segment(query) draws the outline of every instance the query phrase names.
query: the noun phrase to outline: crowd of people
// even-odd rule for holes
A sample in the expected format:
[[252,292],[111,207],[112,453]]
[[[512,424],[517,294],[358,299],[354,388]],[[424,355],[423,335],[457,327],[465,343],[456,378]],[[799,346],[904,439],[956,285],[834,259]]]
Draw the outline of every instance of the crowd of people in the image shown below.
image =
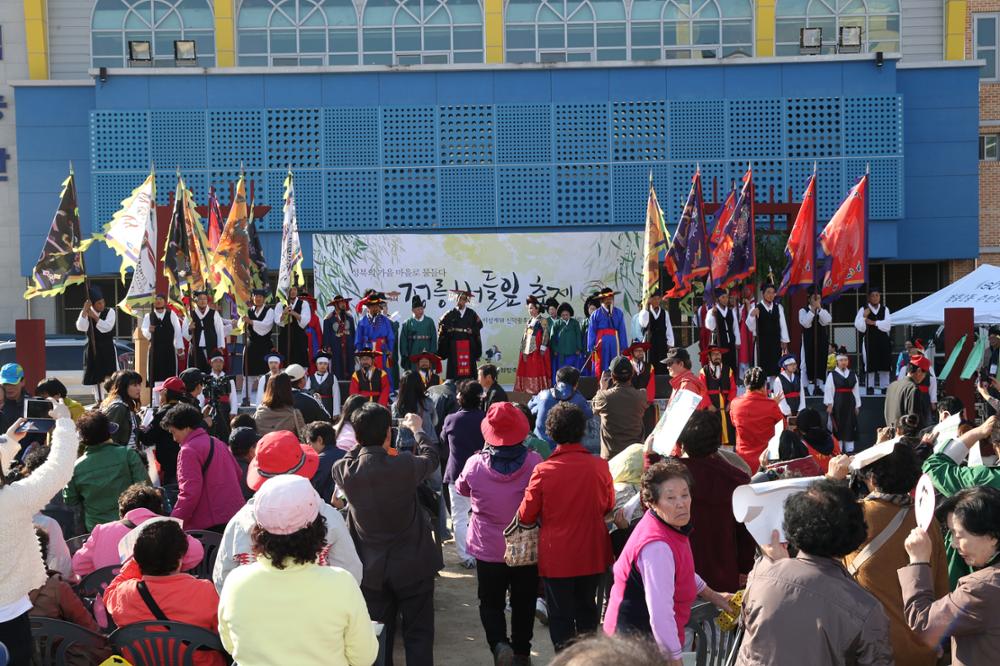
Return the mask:
[[[737,619],[736,664],[939,664],[987,664],[1000,658],[1000,484],[995,417],[961,424],[953,437],[932,426],[967,410],[956,398],[922,390],[932,379],[931,360],[918,345],[908,350],[894,382],[878,375],[890,316],[873,291],[859,315],[868,378],[862,382],[843,353],[824,354],[829,314],[814,297],[798,318],[809,334],[798,357],[788,353],[785,315],[767,284],[760,302],[747,309],[721,290],[703,316],[708,337],[699,373],[687,348],[676,346],[666,307],[655,297],[635,321],[646,339],[627,345],[624,317],[609,289],[594,295],[583,328],[564,304],[531,301],[517,380],[509,397],[493,365],[480,366],[479,320],[464,293],[436,327],[417,300],[398,337],[376,291],[361,300],[369,313],[355,325],[345,298],[337,297],[323,326],[333,344],[312,356],[304,336],[316,302],[297,294],[280,313],[258,301],[248,314],[247,372],[241,387],[226,371],[225,326],[217,311],[199,301],[189,326],[161,302],[142,325],[151,340],[149,377],[130,370],[95,371],[102,347],[89,360],[87,377],[102,380],[101,400],[88,409],[71,399],[60,381],[47,377],[29,392],[20,365],[0,367],[3,392],[0,494],[0,640],[17,666],[31,662],[31,615],[60,618],[96,632],[155,619],[186,623],[217,634],[219,651],[195,654],[197,664],[372,664],[378,656],[391,665],[397,639],[410,666],[435,663],[435,586],[447,547],[475,578],[486,652],[469,661],[530,665],[537,621],[546,625],[557,663],[664,663],[677,666],[693,647],[692,608],[706,603]],[[760,544],[733,514],[733,494],[743,485],[799,476],[818,478],[784,503],[782,529]],[[655,378],[666,376],[671,400],[689,391],[698,401],[668,452],[660,448]],[[866,381],[885,390],[885,427],[875,445],[853,455]],[[922,473],[930,479],[939,499],[936,519],[920,527],[913,495]],[[80,600],[76,583],[108,566],[119,568],[98,602]],[[51,432],[19,417],[28,395],[52,401]],[[109,312],[94,295],[81,316],[101,332]],[[994,379],[979,386],[984,410],[1000,408]],[[511,555],[513,534],[535,545],[527,560]],[[578,389],[582,372],[596,375],[598,390],[590,400]],[[206,563],[200,533],[218,534],[214,561]],[[988,361],[995,377],[1000,331],[991,330]],[[192,367],[177,372],[186,335]],[[154,404],[142,407],[143,385],[153,388]],[[821,396],[825,413],[806,404],[810,395]],[[70,553],[66,535],[83,535]],[[284,326],[277,349],[270,334]],[[256,384],[260,400],[244,400]]]

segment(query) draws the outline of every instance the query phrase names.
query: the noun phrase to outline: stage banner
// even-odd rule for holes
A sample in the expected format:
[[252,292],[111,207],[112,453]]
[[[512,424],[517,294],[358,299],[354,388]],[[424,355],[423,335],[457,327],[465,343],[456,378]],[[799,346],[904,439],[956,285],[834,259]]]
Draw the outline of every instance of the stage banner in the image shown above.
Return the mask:
[[316,296],[323,306],[338,294],[358,300],[368,287],[386,293],[388,313],[400,324],[411,316],[410,299],[416,295],[427,301],[426,314],[436,321],[454,304],[447,296],[450,289],[468,289],[476,295],[471,306],[483,320],[483,356],[478,363],[494,363],[500,370],[500,382],[507,387],[513,384],[522,333],[528,318],[526,299],[531,294],[543,301],[551,297],[571,304],[577,319],[584,322],[584,299],[604,285],[620,292],[615,304],[625,311],[628,334],[633,335],[632,317],[640,308],[643,250],[643,232],[587,232],[525,233],[447,234],[314,234],[313,239],[313,260]]

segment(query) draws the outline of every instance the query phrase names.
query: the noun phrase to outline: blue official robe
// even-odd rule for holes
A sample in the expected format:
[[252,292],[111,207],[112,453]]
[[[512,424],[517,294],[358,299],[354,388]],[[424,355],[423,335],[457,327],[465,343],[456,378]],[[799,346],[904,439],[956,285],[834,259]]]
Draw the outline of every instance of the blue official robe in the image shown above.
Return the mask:
[[387,316],[380,313],[373,319],[367,315],[360,318],[357,324],[355,343],[355,351],[379,348],[382,356],[376,355],[375,362],[376,367],[382,368],[391,379],[391,371],[395,348],[395,334],[391,322]]
[[587,350],[592,354],[591,363],[596,375],[608,369],[611,361],[628,347],[628,338],[623,310],[613,306],[610,315],[606,308],[602,306],[593,312],[590,317],[587,332]]

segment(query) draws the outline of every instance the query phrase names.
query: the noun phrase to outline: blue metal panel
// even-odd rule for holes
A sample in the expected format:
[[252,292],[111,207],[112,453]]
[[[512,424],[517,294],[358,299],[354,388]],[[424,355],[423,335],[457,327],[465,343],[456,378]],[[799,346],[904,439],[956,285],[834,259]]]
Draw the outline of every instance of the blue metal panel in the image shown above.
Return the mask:
[[721,95],[725,85],[725,76],[721,67],[671,67],[665,69],[668,98],[672,100],[695,100],[716,99]]
[[711,160],[725,157],[726,151],[725,104],[722,100],[693,100],[691,101],[671,101],[669,107],[669,155],[672,160]]
[[[29,160],[23,159],[18,161],[18,190],[22,195],[27,194],[39,193],[52,197],[58,195],[58,189],[52,185],[60,183],[68,176],[68,162],[61,160]],[[75,161],[73,166],[77,182],[78,195],[84,191],[90,193],[91,171],[89,162],[85,156]],[[23,150],[19,141],[18,148]]]
[[[850,91],[843,91],[843,64],[838,62],[812,63],[809,67],[797,66],[793,64],[781,64],[782,89],[781,94],[787,97],[809,97],[838,96]],[[863,63],[868,67],[873,67],[872,63]]]
[[[738,189],[741,185],[743,176],[746,172],[748,164],[752,167],[755,191],[755,201],[760,202],[769,201],[772,187],[775,201],[787,201],[787,181],[785,175],[785,161],[778,159],[755,159],[753,160],[735,160],[730,162],[728,175],[727,188],[733,182]],[[802,193],[794,193],[796,200],[800,197]],[[720,188],[720,194],[727,191]]]
[[93,111],[91,117],[91,162],[95,170],[130,169],[148,169],[150,165],[148,111]]
[[556,162],[578,162],[607,161],[609,148],[608,129],[608,103],[592,104],[558,104],[553,106],[554,124],[554,149]]
[[843,125],[841,99],[825,97],[823,98],[793,98],[785,101],[785,128],[786,156],[790,158],[827,158],[841,155],[843,143],[842,130]]
[[[102,230],[105,224],[111,221],[114,214],[120,209],[122,201],[127,198],[136,187],[142,183],[149,173],[138,171],[136,172],[102,173],[93,174],[93,215],[90,226],[90,231],[97,232]],[[82,229],[85,234],[87,229]]]
[[384,106],[402,106],[434,104],[436,100],[436,80],[437,74],[426,72],[410,72],[403,75],[396,73],[388,73],[379,75],[379,103]]
[[551,107],[547,104],[535,105],[497,105],[495,109],[497,128],[497,163],[519,163],[548,162],[552,161],[552,136]]
[[437,132],[436,124],[437,116],[435,107],[382,107],[383,161],[384,166],[415,165],[437,165],[437,148],[436,144]]
[[903,161],[901,157],[888,158],[852,159],[845,160],[845,185],[851,188],[865,173],[866,165],[870,165],[871,174],[869,190],[868,213],[870,220],[888,220],[903,218],[903,184],[902,179]]
[[551,86],[553,99],[566,103],[606,103],[609,97],[609,84],[610,70],[606,69],[583,70],[564,69],[560,70],[553,70],[551,74]]
[[339,169],[326,172],[326,208],[330,227],[336,229],[365,230],[376,230],[382,227],[380,196],[380,179],[381,171],[377,169]]
[[322,107],[377,107],[379,103],[379,97],[378,74],[370,73],[351,73],[349,74],[323,75],[319,78],[322,91]]
[[370,167],[379,165],[380,153],[380,135],[378,108],[329,108],[324,110],[325,136],[325,153],[323,164],[329,167]]
[[498,210],[499,224],[500,228],[524,226],[550,226],[553,220],[553,178],[551,166],[501,166],[497,168]]
[[615,71],[609,80],[609,96],[612,101],[623,100],[642,101],[663,100],[667,97],[666,84],[666,77],[664,71],[658,68],[634,68]]
[[[54,144],[58,145],[72,142],[80,136],[86,136],[86,129],[74,126],[55,125],[50,127],[33,127],[29,126],[21,128],[17,131],[18,149],[18,155],[22,160],[26,157],[47,157],[50,147]],[[10,150],[14,147],[4,147]],[[21,112],[18,108],[19,118]],[[8,162],[8,168],[12,167]]]
[[440,227],[479,228],[495,228],[497,224],[497,209],[494,169],[486,167],[443,167],[439,170],[440,192]]
[[388,229],[417,229],[434,227],[438,221],[438,199],[437,168],[421,167],[419,168],[388,168],[383,171],[383,212],[384,226]]
[[893,223],[871,221],[868,226],[868,243],[870,259],[898,259],[898,242],[897,225]]
[[287,75],[282,77],[264,76],[264,96],[263,105],[269,107],[308,107],[319,106],[322,102],[322,91],[321,86],[315,85],[315,79],[308,75]]
[[721,91],[727,99],[768,99],[781,97],[781,70],[777,67],[768,67],[762,68],[742,66],[738,67],[724,68],[724,89],[713,94],[718,95]]
[[550,104],[553,100],[551,88],[551,70],[525,70],[523,71],[497,71],[493,73],[494,89],[494,102],[498,104],[509,103],[539,103]]
[[18,114],[16,128],[63,126],[88,127],[90,110],[95,106],[94,92],[95,88],[91,86],[61,87],[58,104],[53,104],[51,99],[43,95],[31,94],[31,89],[18,88],[13,92]]
[[796,200],[800,200],[815,166],[817,174],[817,217],[821,220],[828,220],[836,210],[845,196],[847,191],[844,186],[842,159],[830,160],[788,160],[786,165],[788,184]]
[[653,181],[661,207],[669,200],[670,166],[664,163],[653,164],[613,164],[614,221],[615,225],[644,225],[646,220],[650,173],[652,173]]
[[207,106],[211,108],[248,108],[259,109],[264,106],[264,75],[235,75],[229,76],[211,77],[211,94],[208,95]]
[[713,192],[713,184],[717,184],[720,199],[724,199],[730,185],[728,163],[715,161],[709,162],[693,162],[671,162],[669,199],[661,194],[659,199],[663,207],[666,221],[673,228],[679,219],[691,188],[692,178],[700,165],[702,180],[703,200],[710,200]]
[[[316,231],[326,228],[324,208],[324,183],[323,172],[316,170],[295,170],[293,175],[295,196],[297,226],[300,231]],[[265,201],[271,205],[272,209],[270,214],[268,227],[281,229],[283,217],[284,195],[284,182],[287,176],[287,171],[272,170],[267,172],[267,188],[269,195]]]
[[906,136],[908,141],[966,141],[977,138],[978,130],[978,107],[964,107],[936,109],[929,108],[905,110]]
[[[248,168],[244,170],[246,193],[248,205],[252,197],[256,205],[273,205],[276,200],[278,213],[270,212],[265,220],[257,222],[258,229],[265,229],[274,228],[280,230],[281,224],[280,202],[282,194],[280,190],[271,199],[264,170],[259,168]],[[221,205],[228,205],[231,201],[230,191],[234,191],[240,175],[240,170],[238,166],[230,169],[212,169],[208,175],[208,184],[215,189],[217,197]],[[199,203],[207,203],[207,196],[203,199]]]
[[97,83],[99,88],[95,97],[96,109],[129,110],[145,110],[149,108],[149,85],[150,77],[130,76],[115,77],[111,76],[105,83]]
[[876,96],[891,95],[897,92],[896,60],[884,60],[882,66],[878,66],[874,62],[860,63],[856,66],[848,67],[842,66],[842,77],[844,94],[857,95],[871,95]]
[[612,223],[611,206],[611,189],[610,166],[605,164],[569,164],[555,165],[555,224],[560,225],[607,225]]
[[207,100],[207,78],[197,76],[182,75],[178,76],[167,76],[149,77],[149,109],[199,109],[205,107]]
[[905,168],[909,172],[926,176],[949,175],[965,175],[979,180],[978,143],[974,138],[967,141],[943,142],[910,142],[906,143]]
[[844,154],[849,156],[866,155],[901,155],[903,151],[903,113],[902,96],[887,96],[847,97],[843,99],[844,109]]
[[263,150],[265,133],[263,111],[259,109],[235,109],[217,110],[213,109],[208,111],[208,151],[211,168],[229,169],[236,168],[241,164],[249,168],[263,168],[266,163],[266,158]]
[[267,167],[272,169],[303,168],[320,167],[323,141],[322,133],[323,125],[320,109],[302,108],[290,108],[288,109],[267,109],[266,115],[267,137],[266,141],[267,153]]
[[493,164],[494,160],[494,138],[495,134],[493,105],[440,106],[438,124],[439,128],[440,164],[447,165]]
[[436,76],[437,91],[436,102],[442,105],[452,105],[489,104],[493,102],[493,78],[491,73],[479,72],[455,72],[445,76]]
[[[201,206],[207,206],[209,191],[209,179],[207,171],[182,171],[182,176],[188,189],[191,191],[195,204]],[[168,202],[175,190],[176,180],[174,172],[164,171],[157,174],[157,202],[162,203]],[[208,220],[206,215],[201,221],[207,227]],[[135,186],[142,181],[136,181]]]
[[643,101],[613,102],[611,106],[611,140],[612,160],[616,162],[629,161],[661,161],[667,158],[666,101]]
[[735,99],[728,102],[728,139],[729,155],[734,158],[781,157],[784,153],[782,134],[783,128],[783,111],[782,102],[777,99]]
[[150,127],[151,155],[153,162],[162,168],[201,169],[206,168],[206,135],[205,110],[150,111]]

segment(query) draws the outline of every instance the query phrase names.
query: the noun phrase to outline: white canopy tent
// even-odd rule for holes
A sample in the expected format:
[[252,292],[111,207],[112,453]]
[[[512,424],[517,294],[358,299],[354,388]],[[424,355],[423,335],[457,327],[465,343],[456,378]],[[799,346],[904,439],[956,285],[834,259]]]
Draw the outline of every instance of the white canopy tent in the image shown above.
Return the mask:
[[892,325],[932,325],[944,323],[944,312],[946,308],[975,308],[974,321],[976,325],[987,325],[1000,324],[1000,267],[994,265],[984,264],[968,275],[948,286],[892,314]]

